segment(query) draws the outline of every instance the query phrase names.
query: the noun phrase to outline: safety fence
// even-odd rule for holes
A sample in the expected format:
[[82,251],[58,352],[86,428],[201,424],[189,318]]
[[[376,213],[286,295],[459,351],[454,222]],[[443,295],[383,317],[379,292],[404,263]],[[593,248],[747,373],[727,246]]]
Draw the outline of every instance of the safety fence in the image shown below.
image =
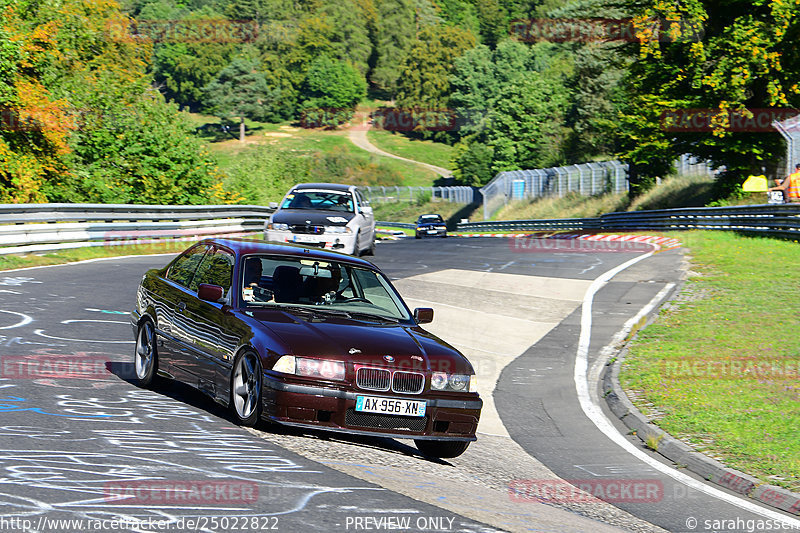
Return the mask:
[[669,209],[632,212],[618,212],[606,214],[596,218],[496,221],[461,223],[456,226],[459,231],[495,232],[500,231],[598,231],[653,230],[666,231],[698,229],[703,230],[725,230],[750,233],[770,234],[783,237],[796,238],[800,237],[800,205],[786,204],[765,204],[725,207]]
[[368,186],[370,187],[358,187],[371,203],[399,202],[424,203],[428,201],[442,201],[466,204],[476,203],[480,202],[480,193],[478,188],[462,186],[419,187],[407,186]]
[[571,191],[586,196],[597,195],[603,193],[623,193],[628,191],[627,165],[619,161],[604,161],[559,167],[501,172],[480,190],[483,196],[483,211],[484,219],[488,219],[498,210],[511,201],[542,197],[562,197]]
[[265,221],[275,209],[266,207],[250,205],[214,205],[190,206],[107,204],[0,204],[0,254],[36,252],[59,249],[130,244],[146,244],[199,239],[208,236],[246,236],[263,231]]

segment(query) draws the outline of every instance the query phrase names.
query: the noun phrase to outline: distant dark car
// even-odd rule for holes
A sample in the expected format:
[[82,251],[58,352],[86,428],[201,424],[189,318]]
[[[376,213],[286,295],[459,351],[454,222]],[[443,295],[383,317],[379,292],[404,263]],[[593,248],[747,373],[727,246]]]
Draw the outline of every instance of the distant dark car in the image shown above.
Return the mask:
[[294,243],[342,252],[357,256],[362,254],[375,255],[375,218],[369,203],[357,187],[350,185],[323,183],[306,183],[293,186],[279,205],[278,209],[265,223],[265,239],[281,243]]
[[445,222],[439,214],[424,214],[419,217],[416,223],[415,236],[418,239],[423,237],[432,236],[447,237],[447,230]]
[[414,439],[423,455],[452,458],[464,452],[475,434],[483,401],[477,395],[474,369],[461,353],[418,325],[433,320],[433,309],[417,308],[412,314],[386,276],[368,261],[338,253],[248,240],[205,240],[188,249],[165,267],[148,271],[141,281],[131,321],[136,338],[134,361],[138,385],[151,386],[157,374],[187,383],[229,407],[240,424],[253,425],[262,419],[277,423],[364,435]]

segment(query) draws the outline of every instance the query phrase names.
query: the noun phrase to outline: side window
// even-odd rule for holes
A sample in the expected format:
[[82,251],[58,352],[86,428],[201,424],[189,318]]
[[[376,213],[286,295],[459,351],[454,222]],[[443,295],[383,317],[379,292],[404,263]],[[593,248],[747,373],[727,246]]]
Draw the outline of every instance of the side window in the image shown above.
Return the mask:
[[232,277],[233,273],[234,257],[230,252],[220,249],[215,249],[213,253],[207,254],[201,263],[194,278],[189,286],[190,290],[197,291],[200,284],[211,284],[220,286],[224,289],[226,295],[232,284]]
[[198,245],[186,252],[175,261],[169,269],[166,278],[185,287],[189,287],[196,270],[206,253],[211,247],[207,245]]
[[365,207],[369,206],[369,203],[361,193],[359,190],[356,190],[356,195],[359,205]]

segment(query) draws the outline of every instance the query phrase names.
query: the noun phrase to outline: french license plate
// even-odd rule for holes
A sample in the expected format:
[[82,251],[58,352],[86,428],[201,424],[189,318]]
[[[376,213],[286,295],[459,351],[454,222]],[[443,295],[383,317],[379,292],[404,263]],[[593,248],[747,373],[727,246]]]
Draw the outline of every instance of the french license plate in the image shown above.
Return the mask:
[[311,243],[317,242],[318,240],[319,239],[314,236],[310,235],[295,235],[293,239],[294,242]]
[[426,401],[417,401],[379,397],[357,396],[355,410],[359,412],[366,412],[419,417],[425,416],[426,405]]

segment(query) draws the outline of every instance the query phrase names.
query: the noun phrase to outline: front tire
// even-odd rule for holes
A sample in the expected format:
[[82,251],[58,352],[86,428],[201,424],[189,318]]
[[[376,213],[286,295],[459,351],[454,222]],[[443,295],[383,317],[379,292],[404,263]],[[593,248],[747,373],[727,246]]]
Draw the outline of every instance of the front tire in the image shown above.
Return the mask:
[[354,241],[354,246],[353,251],[351,255],[358,257],[361,255],[360,230],[356,232],[356,233]]
[[137,338],[134,359],[134,363],[136,378],[136,383],[141,387],[148,387],[152,385],[156,375],[158,364],[155,329],[151,320],[145,320],[138,326]]
[[370,245],[365,252],[365,255],[372,256],[376,255],[375,254],[376,245],[375,240],[374,234],[373,232],[373,237],[371,241]]
[[465,452],[471,442],[467,441],[450,441],[428,440],[420,440],[415,440],[416,446],[421,453],[426,456],[436,458],[454,458],[459,456]]
[[239,424],[251,427],[256,425],[260,418],[262,410],[261,392],[262,374],[259,359],[254,352],[246,351],[236,357],[231,376],[231,394],[230,402],[233,408],[233,412]]

